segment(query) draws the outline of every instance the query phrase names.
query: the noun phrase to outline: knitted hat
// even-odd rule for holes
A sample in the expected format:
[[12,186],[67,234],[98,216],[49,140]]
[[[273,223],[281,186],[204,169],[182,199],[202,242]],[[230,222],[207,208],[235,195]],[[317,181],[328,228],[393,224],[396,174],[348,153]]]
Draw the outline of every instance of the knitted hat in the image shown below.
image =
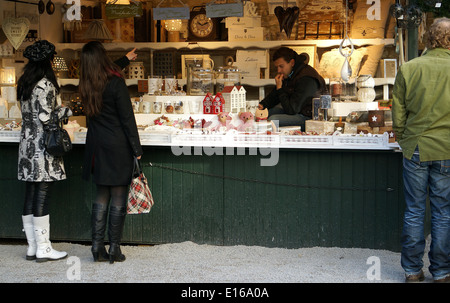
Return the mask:
[[25,48],[23,55],[24,57],[32,61],[37,62],[42,61],[46,59],[51,59],[54,54],[56,54],[54,45],[46,40],[40,40]]

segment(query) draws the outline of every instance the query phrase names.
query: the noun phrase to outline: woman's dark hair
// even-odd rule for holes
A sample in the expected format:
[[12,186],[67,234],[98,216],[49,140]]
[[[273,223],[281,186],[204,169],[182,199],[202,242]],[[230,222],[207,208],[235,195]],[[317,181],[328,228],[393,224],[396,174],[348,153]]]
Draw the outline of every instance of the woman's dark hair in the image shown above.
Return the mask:
[[53,55],[49,60],[45,60],[36,62],[30,60],[24,67],[22,76],[19,78],[17,88],[17,94],[18,100],[25,101],[30,100],[32,92],[37,83],[43,78],[46,78],[55,86],[57,95],[59,92],[60,88],[57,82],[55,74],[52,67],[51,60],[53,60]]
[[287,47],[281,47],[277,50],[276,50],[272,57],[272,61],[276,61],[277,59],[282,58],[287,62],[289,62],[293,59],[295,60],[297,56],[297,53],[293,50]]
[[121,69],[107,56],[104,46],[99,41],[91,41],[83,46],[80,58],[80,75],[79,90],[82,102],[84,106],[84,110],[87,116],[96,116],[101,112],[102,106],[102,96],[108,80],[114,76],[123,76]]

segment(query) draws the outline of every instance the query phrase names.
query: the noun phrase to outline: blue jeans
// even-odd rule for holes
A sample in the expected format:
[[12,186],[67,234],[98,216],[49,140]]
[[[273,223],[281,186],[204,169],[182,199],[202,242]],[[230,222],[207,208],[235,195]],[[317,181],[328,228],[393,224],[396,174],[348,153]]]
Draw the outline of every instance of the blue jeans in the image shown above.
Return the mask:
[[431,212],[431,242],[429,254],[428,254],[430,262],[429,270],[435,280],[443,278],[450,273],[450,160],[420,162],[419,157],[419,151],[417,147],[411,160],[403,158],[403,175],[406,206],[404,217],[404,224],[402,234],[402,241],[401,264],[407,274],[418,274],[424,265],[422,259],[425,247],[424,228],[424,221],[427,195],[429,196]]
[[301,114],[286,114],[284,110],[281,106],[281,104],[279,104],[274,107],[270,109],[269,110],[269,118],[267,119],[274,121],[278,121],[278,125],[279,127],[288,126],[301,126],[301,131],[305,131],[305,121],[310,119],[312,119],[308,117]]

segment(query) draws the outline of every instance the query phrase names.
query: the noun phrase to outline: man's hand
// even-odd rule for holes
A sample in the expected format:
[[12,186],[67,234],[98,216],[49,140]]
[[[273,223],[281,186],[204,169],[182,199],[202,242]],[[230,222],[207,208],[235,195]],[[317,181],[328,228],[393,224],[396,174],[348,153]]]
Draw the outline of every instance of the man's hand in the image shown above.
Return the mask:
[[282,86],[282,81],[284,77],[283,74],[277,74],[275,77],[276,89],[280,89]]
[[134,49],[126,54],[126,57],[131,61],[136,59],[137,58],[137,54],[135,53],[136,49],[135,47]]
[[261,104],[258,104],[258,108],[259,110],[263,110],[264,108],[265,107]]

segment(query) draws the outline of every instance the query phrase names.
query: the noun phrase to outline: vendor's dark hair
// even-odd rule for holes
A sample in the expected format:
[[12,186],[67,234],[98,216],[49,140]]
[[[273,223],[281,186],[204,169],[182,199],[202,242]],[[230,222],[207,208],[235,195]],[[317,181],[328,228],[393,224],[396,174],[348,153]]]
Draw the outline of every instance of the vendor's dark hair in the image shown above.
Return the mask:
[[287,62],[289,62],[297,57],[297,53],[293,50],[287,47],[281,47],[277,50],[276,50],[272,57],[272,61],[276,61],[277,59],[282,58]]
[[87,116],[97,116],[101,111],[103,102],[102,100],[102,96],[108,80],[114,76],[123,76],[121,69],[107,56],[104,46],[99,41],[91,41],[83,46],[80,58],[80,73],[79,90],[82,102],[84,106],[84,110]]
[[60,88],[57,82],[55,74],[52,67],[51,60],[53,60],[53,55],[49,60],[45,60],[36,62],[30,60],[24,67],[22,76],[19,78],[17,88],[17,96],[18,100],[25,101],[30,100],[32,92],[37,83],[43,78],[46,78],[55,86],[57,95],[59,92]]

